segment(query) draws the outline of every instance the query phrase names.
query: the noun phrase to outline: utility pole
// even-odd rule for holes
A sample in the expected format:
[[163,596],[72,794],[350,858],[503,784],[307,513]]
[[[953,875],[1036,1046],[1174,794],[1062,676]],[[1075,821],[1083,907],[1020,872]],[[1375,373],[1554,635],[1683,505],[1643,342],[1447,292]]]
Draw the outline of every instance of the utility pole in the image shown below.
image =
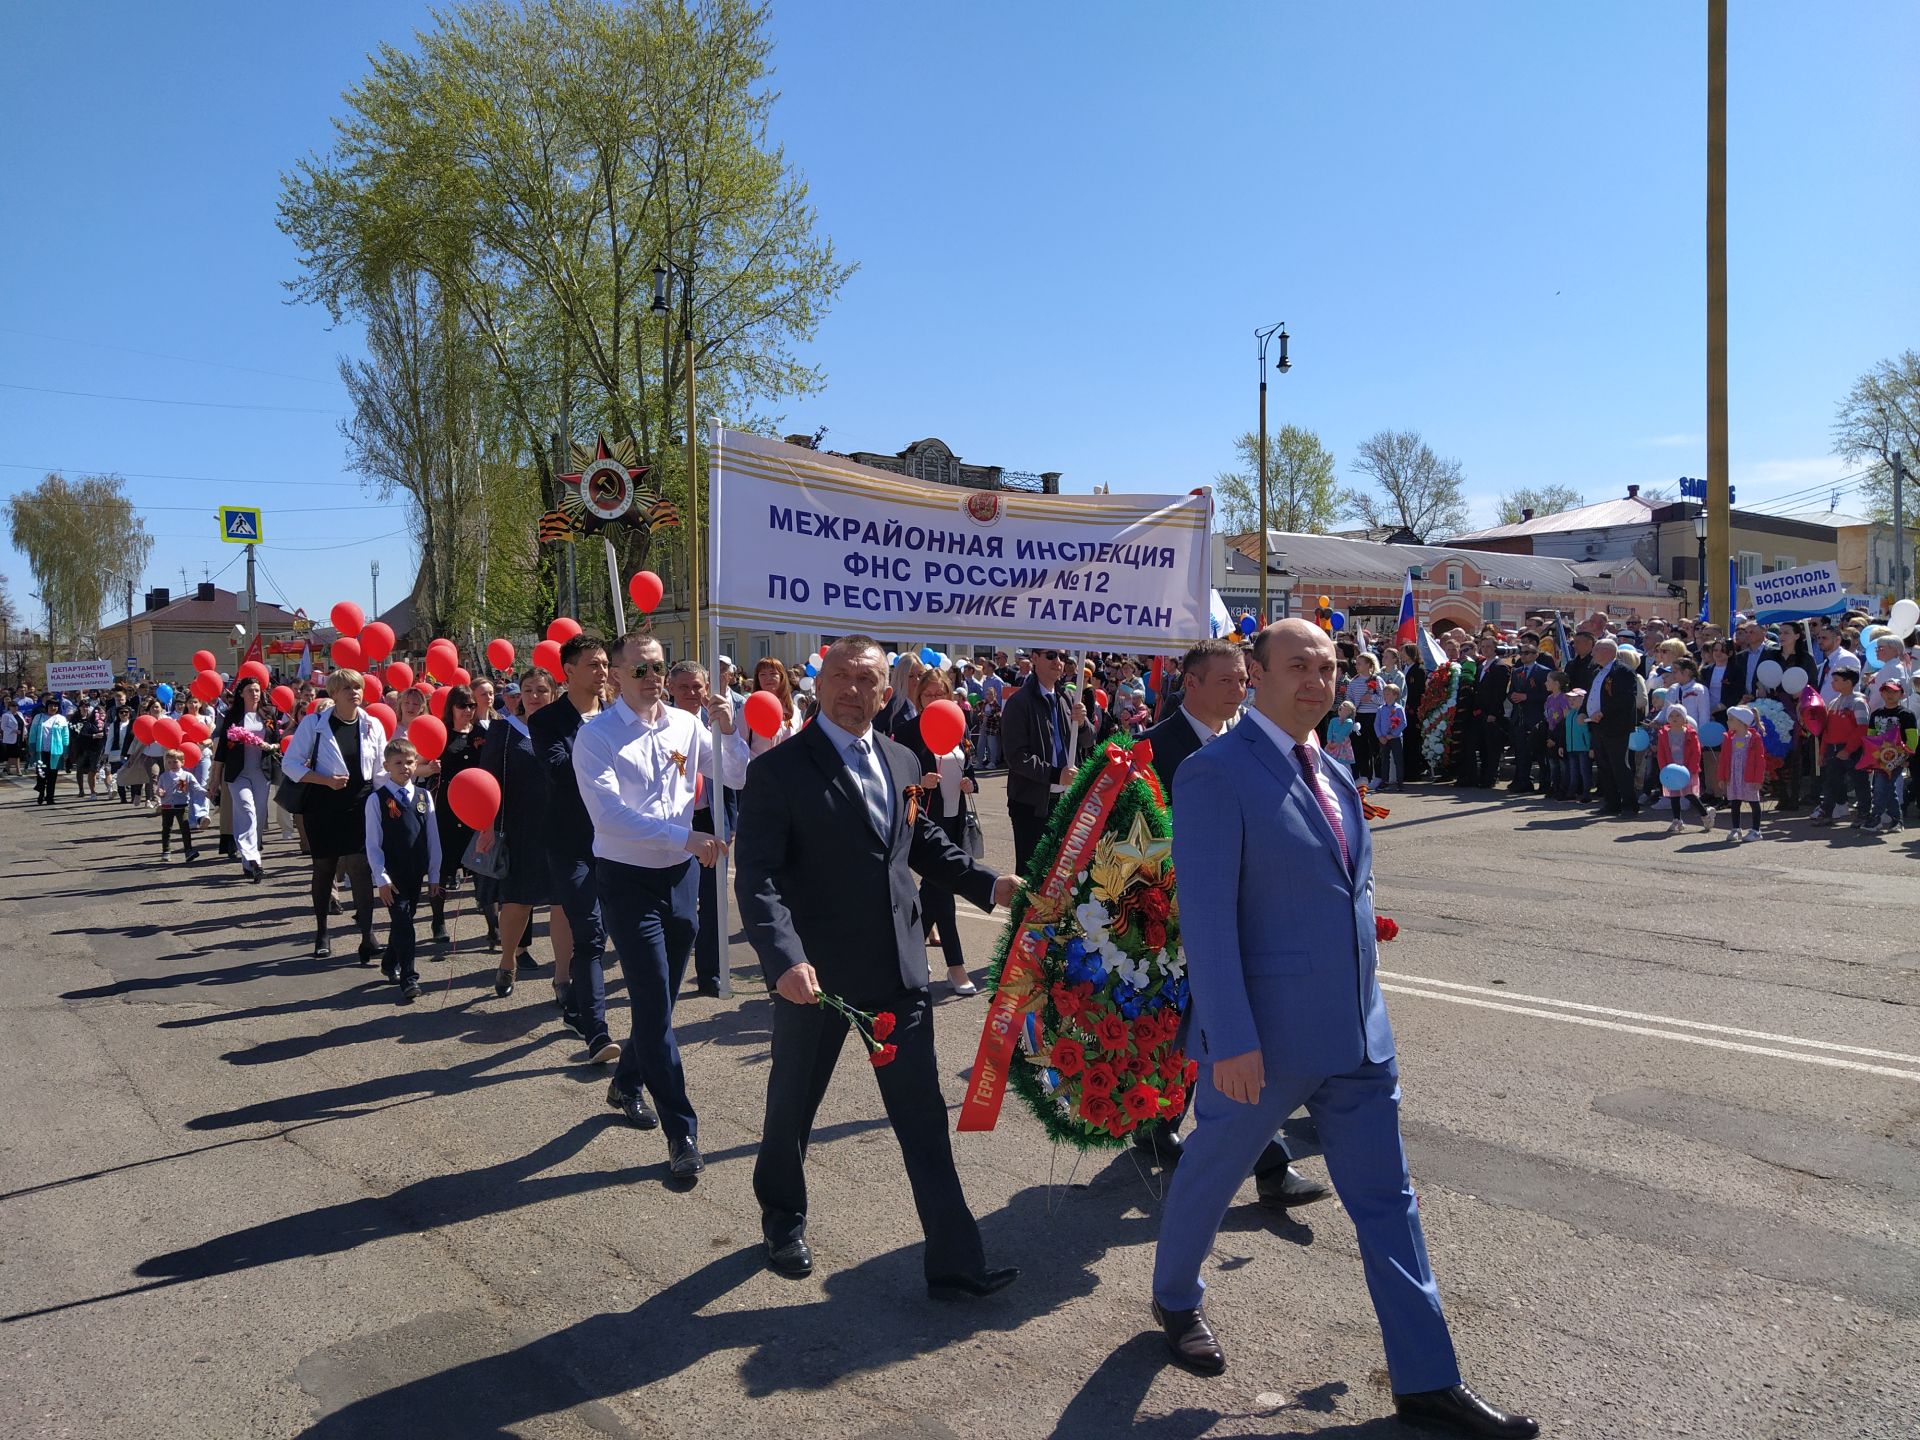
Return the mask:
[[1890,456],[1893,475],[1893,490],[1892,497],[1895,533],[1895,578],[1894,597],[1896,602],[1910,597],[1907,580],[1909,553],[1906,545],[1904,529],[1904,482],[1906,477],[1902,452],[1896,451]]
[[[1727,574],[1731,548],[1728,419],[1728,286],[1726,252],[1726,178],[1727,0],[1708,0],[1707,175],[1707,458],[1708,563],[1711,575]],[[1714,616],[1724,634],[1730,634],[1737,598],[1731,583]]]
[[132,614],[134,583],[129,577],[125,582],[126,600],[125,655],[129,665],[133,659]]
[[1259,514],[1260,555],[1258,581],[1258,608],[1262,625],[1270,623],[1268,571],[1269,501],[1266,365],[1269,342],[1278,334],[1280,351],[1276,369],[1284,375],[1290,368],[1288,349],[1289,338],[1284,322],[1255,331],[1259,354],[1259,419],[1257,465],[1257,490]]
[[377,558],[370,561],[370,568],[372,588],[372,599],[373,614],[376,619],[381,611],[378,602],[378,579],[380,571],[380,566]]
[[245,546],[246,562],[247,634],[247,639],[241,650],[242,656],[257,637],[257,610],[255,576],[255,545],[250,543]]

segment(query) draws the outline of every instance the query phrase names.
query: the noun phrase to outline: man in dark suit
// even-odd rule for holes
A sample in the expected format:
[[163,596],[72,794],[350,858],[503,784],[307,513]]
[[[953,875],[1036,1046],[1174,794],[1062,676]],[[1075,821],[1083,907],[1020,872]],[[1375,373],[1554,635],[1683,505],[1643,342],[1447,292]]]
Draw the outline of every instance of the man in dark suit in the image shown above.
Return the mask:
[[[1247,665],[1241,648],[1228,640],[1213,639],[1202,642],[1187,653],[1181,665],[1186,680],[1181,706],[1141,738],[1152,746],[1152,764],[1170,808],[1177,772],[1188,758],[1226,733],[1238,719],[1247,689]],[[1260,1203],[1270,1208],[1292,1208],[1326,1198],[1331,1191],[1292,1169],[1290,1153],[1282,1136],[1276,1134],[1253,1167]],[[1173,1169],[1184,1151],[1178,1133],[1185,1111],[1166,1120],[1142,1125],[1134,1131],[1134,1145],[1152,1155],[1163,1169]],[[1187,1049],[1184,1032],[1177,1043]]]
[[1722,680],[1722,700],[1725,705],[1744,704],[1753,698],[1758,689],[1757,670],[1765,655],[1765,631],[1759,624],[1749,621],[1742,624],[1736,631],[1737,650],[1731,655]]
[[1479,788],[1492,788],[1497,784],[1499,767],[1506,748],[1508,731],[1506,709],[1511,683],[1511,665],[1499,658],[1497,637],[1490,634],[1479,640],[1480,666],[1476,686],[1475,709],[1479,717],[1476,729],[1478,752],[1474,778]]
[[736,861],[736,892],[744,928],[775,994],[766,1112],[754,1179],[771,1269],[792,1279],[811,1274],[804,1159],[813,1123],[850,1025],[843,1011],[819,1002],[822,990],[858,1010],[895,1017],[875,1078],[901,1150],[926,1240],[924,1271],[932,1297],[955,1300],[985,1297],[1012,1282],[1018,1270],[988,1268],[978,1228],[955,1171],[934,1045],[926,956],[914,870],[941,881],[983,910],[1011,901],[1016,882],[974,862],[934,824],[919,793],[923,770],[911,751],[875,733],[872,722],[890,694],[884,652],[873,639],[845,636],[827,651],[815,682],[820,714],[797,737],[758,756],[747,772]]
[[1023,874],[1046,829],[1055,800],[1070,784],[1080,759],[1093,748],[1097,738],[1085,706],[1064,696],[1059,685],[1070,661],[1066,650],[1042,649],[1032,653],[1032,675],[1006,699],[1001,722],[1001,741],[1007,769],[1007,796],[1015,846],[1016,874]]
[[1534,793],[1533,773],[1536,759],[1544,760],[1545,705],[1547,697],[1546,682],[1551,670],[1539,658],[1539,637],[1531,632],[1525,632],[1519,638],[1519,655],[1512,669],[1509,696],[1513,705],[1512,724],[1515,775],[1509,790],[1518,794]]
[[1629,661],[1619,658],[1615,641],[1603,638],[1595,646],[1594,657],[1598,665],[1587,699],[1587,711],[1603,803],[1602,814],[1639,814],[1639,800],[1633,781],[1629,745],[1631,734],[1645,712],[1644,684]]

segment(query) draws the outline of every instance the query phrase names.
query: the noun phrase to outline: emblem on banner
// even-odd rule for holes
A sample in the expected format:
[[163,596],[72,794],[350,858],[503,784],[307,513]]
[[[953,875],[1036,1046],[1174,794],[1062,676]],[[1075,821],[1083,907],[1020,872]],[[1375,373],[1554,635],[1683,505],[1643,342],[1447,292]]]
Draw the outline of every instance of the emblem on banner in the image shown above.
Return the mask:
[[982,491],[972,491],[963,498],[961,507],[969,519],[979,526],[989,527],[998,523],[1004,511],[1003,497],[996,492]]

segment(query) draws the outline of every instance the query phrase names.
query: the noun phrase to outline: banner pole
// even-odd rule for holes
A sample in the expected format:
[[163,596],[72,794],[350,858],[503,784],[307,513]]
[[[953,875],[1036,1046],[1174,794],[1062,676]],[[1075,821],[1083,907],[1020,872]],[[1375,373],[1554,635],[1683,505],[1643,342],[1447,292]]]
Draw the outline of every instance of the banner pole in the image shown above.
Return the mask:
[[603,535],[603,540],[611,593],[611,602],[617,637],[624,637],[626,633],[625,598],[621,590],[616,552],[611,538]]
[[[717,420],[710,426],[709,465],[709,492],[707,510],[709,651],[716,669],[721,654],[718,603],[722,593],[720,492],[722,487],[723,429]],[[717,988],[721,999],[732,996],[731,976],[729,883],[730,857],[724,848],[715,869],[715,907],[717,970]],[[717,734],[710,748],[713,771],[711,809],[716,837],[725,848],[729,840],[725,785]],[[743,706],[735,715],[735,726],[744,722]],[[725,702],[732,708],[730,693]]]

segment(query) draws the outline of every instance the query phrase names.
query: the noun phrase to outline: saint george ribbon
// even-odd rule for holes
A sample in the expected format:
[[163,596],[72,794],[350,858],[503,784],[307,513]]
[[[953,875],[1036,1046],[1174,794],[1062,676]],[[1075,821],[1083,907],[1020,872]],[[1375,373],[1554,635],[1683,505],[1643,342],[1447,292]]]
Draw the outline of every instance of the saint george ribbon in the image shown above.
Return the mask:
[[1028,892],[1026,912],[1008,949],[999,984],[989,1009],[957,1125],[959,1131],[991,1130],[996,1123],[1023,1014],[1043,1008],[1049,991],[1040,963],[1047,946],[1047,928],[1065,914],[1080,871],[1085,867],[1120,795],[1131,779],[1142,778],[1160,795],[1149,743],[1141,739],[1128,748],[1109,743],[1105,762],[1067,817],[1054,858],[1036,891]]

